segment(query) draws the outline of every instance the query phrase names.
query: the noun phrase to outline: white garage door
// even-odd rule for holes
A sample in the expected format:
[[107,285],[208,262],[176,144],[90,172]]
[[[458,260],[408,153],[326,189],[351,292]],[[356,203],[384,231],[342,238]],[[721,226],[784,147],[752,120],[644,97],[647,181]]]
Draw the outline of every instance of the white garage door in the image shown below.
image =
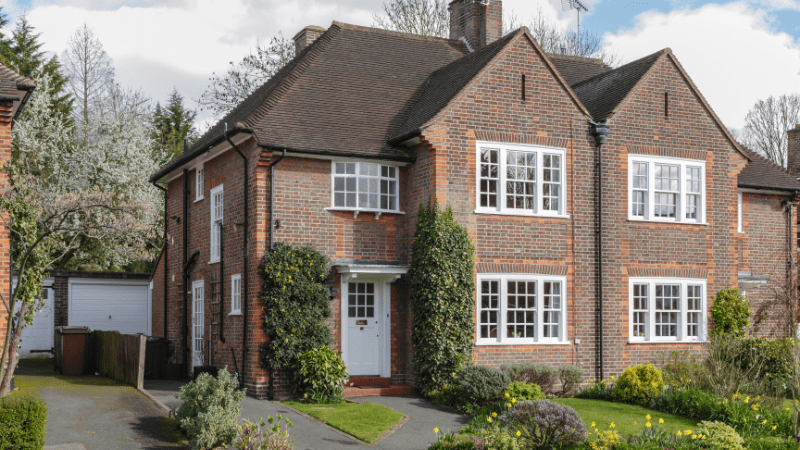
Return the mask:
[[123,334],[150,333],[149,327],[150,309],[148,281],[114,280],[78,280],[70,279],[68,321],[70,326],[86,326],[93,330],[118,331]]
[[[51,350],[54,344],[54,337],[53,290],[47,286],[43,291],[44,308],[35,313],[33,323],[23,328],[20,341],[19,358],[49,357],[51,354],[41,352]],[[19,310],[21,303],[17,301],[17,311]]]

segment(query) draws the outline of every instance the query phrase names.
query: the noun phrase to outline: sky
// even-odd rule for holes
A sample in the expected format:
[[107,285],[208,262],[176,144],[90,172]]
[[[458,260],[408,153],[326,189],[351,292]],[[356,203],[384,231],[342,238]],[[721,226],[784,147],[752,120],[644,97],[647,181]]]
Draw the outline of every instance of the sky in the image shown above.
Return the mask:
[[[373,16],[382,12],[384,0],[130,0],[3,0],[3,10],[10,19],[9,31],[23,13],[40,34],[44,50],[60,55],[75,31],[84,24],[92,28],[115,65],[117,81],[125,87],[140,89],[154,100],[164,104],[174,87],[186,98],[188,107],[197,108],[196,101],[207,87],[212,74],[224,74],[231,63],[237,63],[260,43],[265,43],[280,33],[289,39],[306,25],[329,27],[333,20],[370,27],[375,21]],[[589,10],[580,16],[581,28],[602,37],[603,45],[625,64],[669,46],[724,124],[734,130],[742,128],[747,112],[759,99],[800,92],[800,0],[743,0],[714,2],[699,0],[583,0]],[[539,12],[563,27],[576,28],[577,11],[562,11],[561,0],[504,0],[503,6],[504,17],[514,16],[523,25]],[[211,114],[199,110],[198,125],[202,130],[210,126]]]

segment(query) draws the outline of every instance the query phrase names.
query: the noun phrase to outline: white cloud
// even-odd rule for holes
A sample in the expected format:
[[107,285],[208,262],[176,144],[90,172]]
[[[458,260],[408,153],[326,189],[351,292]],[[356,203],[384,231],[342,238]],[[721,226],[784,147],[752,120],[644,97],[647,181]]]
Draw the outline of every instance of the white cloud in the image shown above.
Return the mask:
[[742,3],[723,5],[710,4],[696,10],[674,11],[667,14],[651,12],[638,15],[635,29],[604,35],[604,43],[628,62],[639,58],[669,46],[720,118],[729,128],[741,128],[747,112],[758,99],[789,93],[800,93],[800,48],[790,35],[769,29],[767,13]]

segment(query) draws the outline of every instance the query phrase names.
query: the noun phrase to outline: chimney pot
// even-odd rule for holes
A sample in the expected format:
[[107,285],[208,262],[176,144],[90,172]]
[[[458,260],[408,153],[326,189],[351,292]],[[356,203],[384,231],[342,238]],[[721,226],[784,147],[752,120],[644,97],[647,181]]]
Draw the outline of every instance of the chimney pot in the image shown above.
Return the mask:
[[305,27],[293,37],[295,44],[295,54],[299,54],[304,49],[309,46],[327,30],[319,26],[311,25]]
[[473,49],[477,50],[499,39],[502,34],[502,2],[498,0],[454,0],[449,4],[450,24],[450,39],[457,39],[464,38]]

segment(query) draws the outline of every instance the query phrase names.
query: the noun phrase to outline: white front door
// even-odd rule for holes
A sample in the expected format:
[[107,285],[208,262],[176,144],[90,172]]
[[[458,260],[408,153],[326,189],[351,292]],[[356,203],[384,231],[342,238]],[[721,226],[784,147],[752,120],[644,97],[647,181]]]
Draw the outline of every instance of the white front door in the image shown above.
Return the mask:
[[204,362],[204,283],[201,279],[200,281],[194,281],[192,285],[193,289],[193,305],[192,338],[192,367],[202,366]]
[[[43,288],[43,296],[44,308],[35,313],[33,323],[23,329],[20,338],[20,348],[18,354],[20,358],[48,357],[50,354],[31,351],[50,351],[54,344],[54,324],[53,303],[54,297],[52,288]],[[22,302],[17,302],[17,312],[19,309]]]
[[371,282],[348,282],[347,286],[346,307],[347,359],[347,367],[349,375],[380,375],[381,336],[382,298],[381,299],[382,284]]

